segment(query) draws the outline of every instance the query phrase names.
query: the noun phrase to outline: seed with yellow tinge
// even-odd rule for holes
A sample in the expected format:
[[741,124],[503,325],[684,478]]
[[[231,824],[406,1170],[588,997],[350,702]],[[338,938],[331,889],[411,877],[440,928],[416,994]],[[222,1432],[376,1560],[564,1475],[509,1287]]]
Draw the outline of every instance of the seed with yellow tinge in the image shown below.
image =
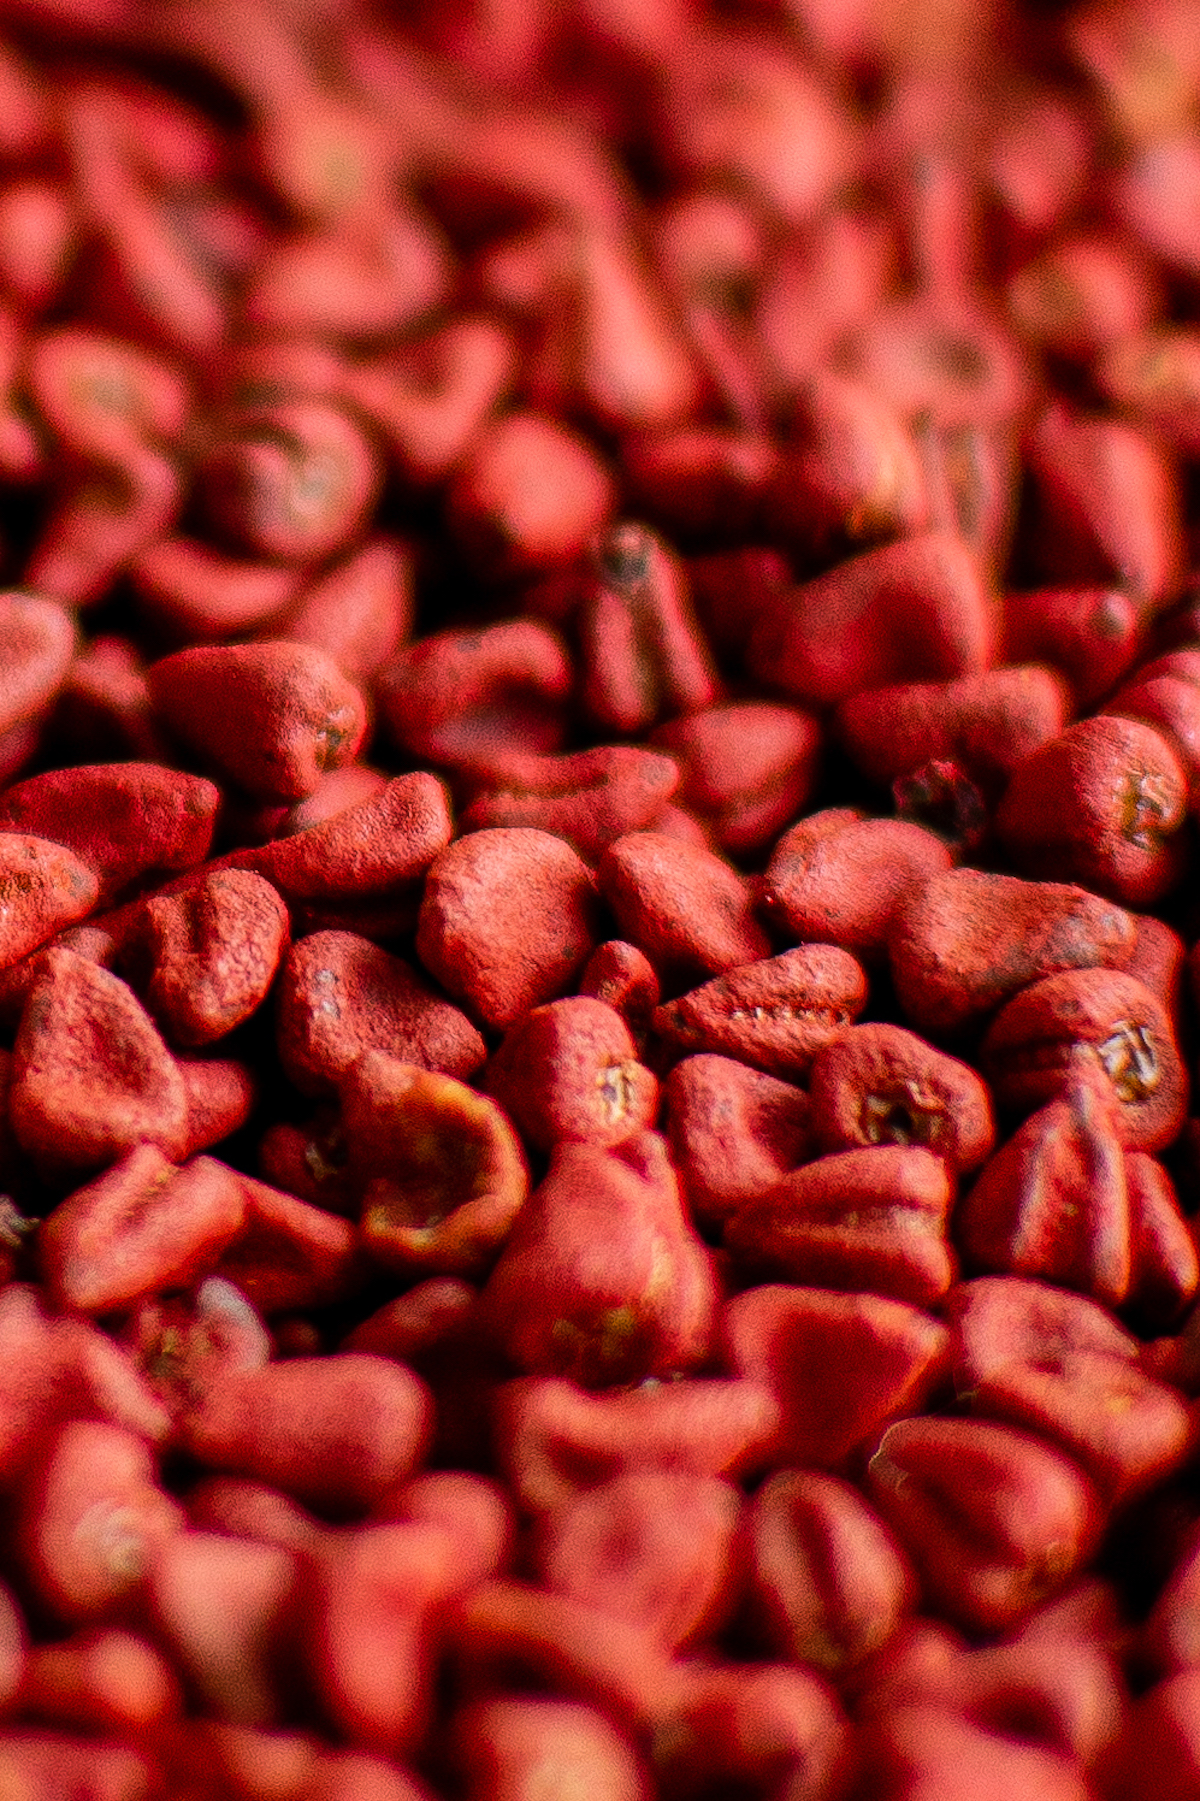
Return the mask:
[[393,1268],[452,1274],[476,1274],[487,1268],[510,1229],[528,1193],[528,1173],[520,1142],[501,1107],[454,1078],[423,1069],[381,1052],[369,1052],[352,1067],[342,1089],[342,1108],[351,1172],[364,1186],[359,1238],[371,1257]]

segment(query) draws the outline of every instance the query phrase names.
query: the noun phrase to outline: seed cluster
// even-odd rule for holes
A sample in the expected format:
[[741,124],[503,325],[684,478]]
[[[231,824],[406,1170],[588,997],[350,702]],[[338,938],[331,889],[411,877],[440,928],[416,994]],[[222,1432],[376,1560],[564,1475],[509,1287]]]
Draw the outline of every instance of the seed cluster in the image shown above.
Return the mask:
[[1196,468],[1200,447],[1200,11],[1195,0],[511,0],[0,0],[0,1029],[0,1797],[28,1801],[1192,1801],[1200,1791],[1200,1131],[1189,1084],[1200,984],[1194,887],[1200,747]]

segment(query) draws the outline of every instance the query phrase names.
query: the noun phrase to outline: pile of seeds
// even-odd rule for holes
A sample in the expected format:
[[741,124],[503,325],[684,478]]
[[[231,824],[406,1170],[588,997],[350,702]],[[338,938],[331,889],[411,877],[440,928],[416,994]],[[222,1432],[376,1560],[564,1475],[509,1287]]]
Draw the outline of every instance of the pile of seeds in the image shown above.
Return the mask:
[[1192,1116],[1200,695],[1200,6],[1195,1],[841,0],[451,0],[0,0],[0,1431],[0,1795],[19,1801],[1190,1801],[1200,1790],[1200,1120]]

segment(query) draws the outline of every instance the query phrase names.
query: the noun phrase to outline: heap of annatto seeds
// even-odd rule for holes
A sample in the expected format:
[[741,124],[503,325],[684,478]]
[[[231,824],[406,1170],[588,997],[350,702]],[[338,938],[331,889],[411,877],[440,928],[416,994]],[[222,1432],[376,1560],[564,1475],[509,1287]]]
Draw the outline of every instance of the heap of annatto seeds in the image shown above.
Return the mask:
[[2,1801],[1194,1801],[1200,1793],[1200,1120],[1188,1116],[1200,747],[1200,324],[1200,5],[1194,0],[1021,8],[1015,0],[461,0],[0,0],[0,1738]]

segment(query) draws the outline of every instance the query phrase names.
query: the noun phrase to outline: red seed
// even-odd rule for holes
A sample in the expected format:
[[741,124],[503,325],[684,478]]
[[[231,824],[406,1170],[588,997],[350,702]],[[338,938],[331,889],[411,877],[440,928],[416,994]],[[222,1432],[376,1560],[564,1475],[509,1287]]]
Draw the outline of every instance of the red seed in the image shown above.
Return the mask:
[[461,1010],[441,998],[409,965],[351,932],[316,932],[292,947],[284,961],[278,986],[278,1039],[281,1061],[301,1090],[314,1095],[332,1090],[360,1054],[371,1049],[385,1050],[426,1067],[461,1077],[468,1076],[483,1063],[486,1051],[482,1038]]
[[772,1284],[750,1289],[725,1304],[723,1324],[729,1360],[738,1375],[771,1389],[781,1410],[777,1457],[790,1464],[828,1468],[835,1467],[886,1420],[917,1408],[940,1376],[948,1345],[947,1329],[932,1317],[898,1301],[864,1294],[835,1294],[816,1289]]
[[956,1269],[945,1231],[953,1190],[945,1163],[928,1151],[912,1145],[883,1145],[828,1155],[788,1174],[775,1186],[747,1200],[725,1225],[724,1241],[739,1266],[760,1275],[833,1289],[880,1294],[926,1306],[934,1306],[950,1286]]
[[429,1072],[371,1050],[353,1064],[341,1089],[341,1114],[350,1172],[363,1191],[358,1235],[371,1258],[397,1270],[476,1274],[486,1269],[512,1229],[528,1194],[529,1178],[521,1145],[504,1111],[454,1078]]
[[974,1630],[997,1631],[1015,1624],[1046,1596],[1058,1591],[1091,1552],[1099,1527],[1099,1509],[1091,1485],[1071,1461],[1036,1438],[1007,1426],[972,1420],[915,1418],[896,1422],[885,1430],[870,1460],[868,1475],[872,1496],[914,1559],[925,1587],[945,1614]]
[[666,1384],[644,1384],[595,1396],[560,1378],[535,1376],[503,1385],[496,1393],[496,1445],[502,1465],[522,1505],[540,1513],[626,1469],[664,1469],[736,1478],[765,1465],[778,1433],[780,1410],[769,1388],[755,1381],[681,1378]]
[[582,996],[556,1001],[535,1009],[510,1031],[487,1069],[487,1086],[533,1146],[548,1152],[562,1141],[576,1141],[604,1148],[617,1147],[652,1125],[657,1110],[658,1084],[652,1072],[638,1061],[634,1042],[620,1014],[603,1002]]
[[974,1169],[990,1153],[995,1136],[990,1097],[985,1086],[968,1066],[935,1050],[914,1034],[884,1023],[854,1026],[817,1052],[810,1078],[814,1130],[822,1150],[826,1152],[876,1144],[923,1145],[944,1159],[956,1175]]
[[913,1024],[935,1035],[954,1031],[1017,991],[1059,971],[1092,967],[1123,968],[1133,956],[1136,929],[1131,915],[1073,883],[1025,882],[1007,875],[962,868],[937,875],[910,889],[897,909],[888,945],[893,977],[903,1008]]
[[264,1000],[288,941],[288,913],[278,893],[264,879],[248,871],[216,870],[186,893],[148,899],[135,937],[136,950],[151,966],[143,988],[151,1009],[177,1044],[200,1046],[222,1036],[246,1019]]
[[0,894],[3,898],[0,916],[0,966],[7,967],[55,935],[59,930],[85,917],[92,909],[100,892],[96,873],[64,847],[36,837],[0,831]]
[[548,1176],[532,1193],[482,1294],[486,1322],[512,1364],[528,1372],[569,1375],[589,1386],[600,1387],[695,1369],[708,1355],[717,1295],[711,1256],[687,1223],[664,1143],[655,1134],[643,1132],[612,1151],[564,1141],[554,1149]]
[[953,855],[945,842],[932,832],[908,820],[865,819],[852,809],[829,809],[802,820],[779,838],[759,887],[761,910],[794,938],[835,944],[867,961],[881,959],[909,896],[927,890],[931,879],[950,869]]
[[729,864],[703,849],[679,842],[660,831],[629,833],[609,846],[597,871],[602,892],[617,917],[624,936],[645,953],[661,977],[674,982],[681,976],[713,974],[743,963],[751,963],[770,953],[766,937],[751,916],[751,896],[747,882]]
[[24,1488],[16,1535],[22,1562],[39,1598],[58,1619],[71,1623],[108,1620],[143,1588],[156,1550],[165,1541],[184,1529],[183,1509],[157,1485],[153,1458],[143,1442],[115,1426],[97,1421],[77,1421],[64,1424],[47,1446]]
[[727,1610],[731,1596],[730,1554],[741,1498],[729,1482],[688,1473],[644,1470],[619,1475],[565,1502],[540,1520],[536,1563],[542,1579],[550,1589],[649,1628],[664,1645],[676,1651],[686,1641],[706,1637]]
[[154,763],[130,762],[52,770],[29,778],[0,795],[0,830],[30,834],[62,844],[97,872],[101,904],[108,904],[139,878],[157,872],[186,870],[203,861],[211,843],[220,791],[208,780]]
[[364,1353],[348,1353],[332,1359],[299,1358],[249,1371],[231,1372],[208,1392],[183,1419],[183,1439],[191,1453],[207,1467],[257,1477],[308,1503],[337,1512],[356,1512],[374,1505],[410,1473],[424,1452],[430,1426],[430,1400],[422,1382],[404,1366]]
[[[427,873],[417,932],[417,950],[425,967],[487,1026],[504,1030],[572,985],[595,945],[597,900],[594,878],[575,852],[558,837],[534,829],[514,827],[478,831],[456,841],[436,857]],[[537,933],[528,931],[531,916],[538,920]]]
[[455,473],[448,494],[449,519],[478,566],[501,574],[537,572],[572,560],[612,509],[614,497],[610,477],[596,452],[581,438],[544,414],[515,412],[484,428]]
[[[153,665],[146,671],[152,702],[166,725],[193,749],[252,794],[267,800],[299,800],[315,791],[322,773],[352,761],[362,741],[366,723],[364,698],[321,651],[283,640],[244,646],[202,647],[181,651]],[[227,733],[223,707],[237,710],[238,733]]]
[[380,673],[377,698],[394,739],[412,755],[485,777],[503,774],[509,759],[559,750],[563,734],[563,706],[571,687],[571,667],[563,644],[555,633],[535,621],[513,620],[473,633],[437,633],[403,649]]
[[774,1075],[795,1078],[806,1074],[817,1052],[848,1027],[866,1002],[867,983],[861,966],[843,950],[830,945],[802,945],[772,958],[765,958],[727,971],[701,987],[655,1009],[651,1022],[654,1033],[668,1046],[691,1051],[708,1051],[732,1056]]
[[775,1186],[790,1170],[806,1161],[811,1151],[812,1123],[809,1096],[802,1090],[733,1059],[704,1053],[684,1059],[673,1067],[666,1086],[669,1137],[683,1192],[694,1217],[702,1226],[719,1226],[745,1203]]
[[169,1156],[186,1150],[187,1096],[181,1072],[131,990],[118,977],[66,949],[45,951],[25,1004],[15,1049],[10,1107],[14,1129],[23,1147],[46,1169],[76,1169],[108,1164],[144,1140],[156,1144]]
[[183,1286],[214,1266],[221,1252],[240,1232],[246,1216],[246,1197],[234,1173],[214,1159],[201,1157],[179,1169],[169,1163],[155,1147],[147,1143],[134,1150],[96,1183],[77,1191],[56,1208],[39,1239],[43,1271],[59,1305],[85,1312],[105,1313],[163,1289]]
[[944,534],[924,534],[856,556],[803,587],[760,620],[751,637],[748,661],[755,676],[801,701],[822,704],[838,703],[863,689],[895,682],[950,679],[981,674],[993,662],[995,633],[994,610],[973,557],[957,538]]
[[749,1572],[751,1608],[776,1653],[836,1676],[856,1666],[887,1642],[914,1601],[914,1575],[890,1532],[851,1483],[813,1472],[783,1471],[772,1476],[760,1487],[744,1514],[742,1529]]

